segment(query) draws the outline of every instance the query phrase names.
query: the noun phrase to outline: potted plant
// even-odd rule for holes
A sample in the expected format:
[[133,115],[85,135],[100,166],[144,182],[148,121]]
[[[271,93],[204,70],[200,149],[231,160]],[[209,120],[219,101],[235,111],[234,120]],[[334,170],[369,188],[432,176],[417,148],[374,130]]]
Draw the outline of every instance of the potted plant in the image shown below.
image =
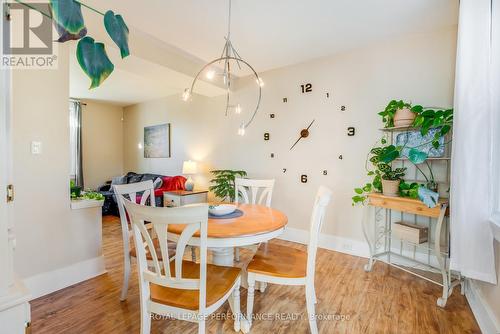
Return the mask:
[[82,187],[76,185],[74,180],[70,180],[70,195],[72,199],[75,199],[80,197],[81,195]]
[[381,116],[386,128],[393,127],[408,127],[412,126],[414,122],[416,117],[422,110],[422,106],[418,105],[413,106],[409,103],[405,102],[402,100],[391,100],[384,110],[378,113]]
[[244,177],[247,175],[246,171],[222,170],[214,170],[210,172],[215,176],[210,182],[215,184],[211,186],[210,185],[209,190],[214,192],[215,196],[219,198],[223,201],[229,198],[230,202],[234,202],[235,198],[235,177]]
[[382,193],[387,196],[391,196],[395,197],[399,196],[399,189],[401,181],[405,174],[407,168],[400,168],[392,169],[391,165],[384,163],[379,163],[377,166],[381,173]]

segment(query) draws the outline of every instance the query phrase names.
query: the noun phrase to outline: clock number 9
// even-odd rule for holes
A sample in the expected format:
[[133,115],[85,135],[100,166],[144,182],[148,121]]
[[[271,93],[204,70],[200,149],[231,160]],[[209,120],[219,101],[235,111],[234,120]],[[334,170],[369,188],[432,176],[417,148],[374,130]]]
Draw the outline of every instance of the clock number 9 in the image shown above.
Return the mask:
[[303,183],[307,183],[307,175],[303,174],[305,175],[301,175],[301,182]]
[[268,141],[270,138],[270,134],[268,133],[264,133],[264,140]]

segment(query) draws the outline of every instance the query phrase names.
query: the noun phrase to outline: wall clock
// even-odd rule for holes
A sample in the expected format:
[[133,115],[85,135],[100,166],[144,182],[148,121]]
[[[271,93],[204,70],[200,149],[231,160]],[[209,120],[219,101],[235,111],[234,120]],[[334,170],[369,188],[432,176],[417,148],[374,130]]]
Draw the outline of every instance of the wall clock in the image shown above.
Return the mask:
[[[312,83],[306,81],[301,83],[298,83],[298,93],[296,90],[295,96],[285,96],[281,97],[283,105],[286,109],[294,104],[294,101],[300,101],[299,96],[307,96],[314,99],[316,97],[333,102],[333,91],[320,89],[319,95],[315,94],[318,88],[314,86],[314,94]],[[305,184],[309,183],[310,179],[309,176],[321,175],[324,177],[328,177],[328,170],[323,168],[307,173],[294,171],[293,166],[281,166],[281,174],[294,176],[292,177],[300,183]],[[313,119],[306,126],[298,131],[298,136],[291,140],[289,150],[290,154],[295,155],[296,147],[302,145],[303,142],[310,140],[311,131],[314,131],[314,127],[323,125]],[[349,126],[344,130],[343,134],[349,137],[355,136],[356,132],[356,128],[353,126]],[[264,132],[263,141],[270,142],[270,132]],[[289,156],[287,155],[283,155],[278,158],[276,154],[271,152],[270,157],[280,160],[284,156]],[[346,112],[347,108],[345,105],[337,105],[341,112]],[[270,119],[276,119],[279,115],[273,111],[269,116]],[[338,155],[338,160],[343,160],[343,154]],[[285,118],[285,114],[279,118]],[[299,159],[303,159],[303,157],[295,157]],[[331,112],[332,108],[329,111],[325,110],[325,112]]]

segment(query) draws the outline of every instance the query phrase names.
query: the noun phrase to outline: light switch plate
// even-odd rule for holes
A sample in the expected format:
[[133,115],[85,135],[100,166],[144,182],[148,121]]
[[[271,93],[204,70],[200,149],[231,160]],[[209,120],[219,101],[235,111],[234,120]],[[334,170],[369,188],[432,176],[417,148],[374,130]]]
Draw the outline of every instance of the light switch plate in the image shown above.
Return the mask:
[[42,153],[42,143],[38,141],[32,141],[31,144],[31,153],[34,155],[38,155]]

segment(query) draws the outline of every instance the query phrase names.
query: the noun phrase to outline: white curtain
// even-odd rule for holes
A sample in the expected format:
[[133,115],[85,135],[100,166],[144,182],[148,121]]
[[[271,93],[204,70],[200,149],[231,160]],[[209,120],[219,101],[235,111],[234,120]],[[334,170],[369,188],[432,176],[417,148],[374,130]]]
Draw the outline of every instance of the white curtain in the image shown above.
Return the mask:
[[464,276],[496,284],[497,280],[495,266],[493,236],[488,222],[492,211],[492,196],[491,185],[494,179],[493,161],[492,150],[494,145],[500,145],[493,142],[495,114],[500,112],[498,100],[500,92],[495,86],[500,74],[498,62],[500,56],[496,44],[500,38],[499,31],[500,17],[492,14],[500,8],[500,0],[461,0],[458,33],[458,43],[456,73],[454,126],[453,141],[451,187],[451,268],[460,271]]

